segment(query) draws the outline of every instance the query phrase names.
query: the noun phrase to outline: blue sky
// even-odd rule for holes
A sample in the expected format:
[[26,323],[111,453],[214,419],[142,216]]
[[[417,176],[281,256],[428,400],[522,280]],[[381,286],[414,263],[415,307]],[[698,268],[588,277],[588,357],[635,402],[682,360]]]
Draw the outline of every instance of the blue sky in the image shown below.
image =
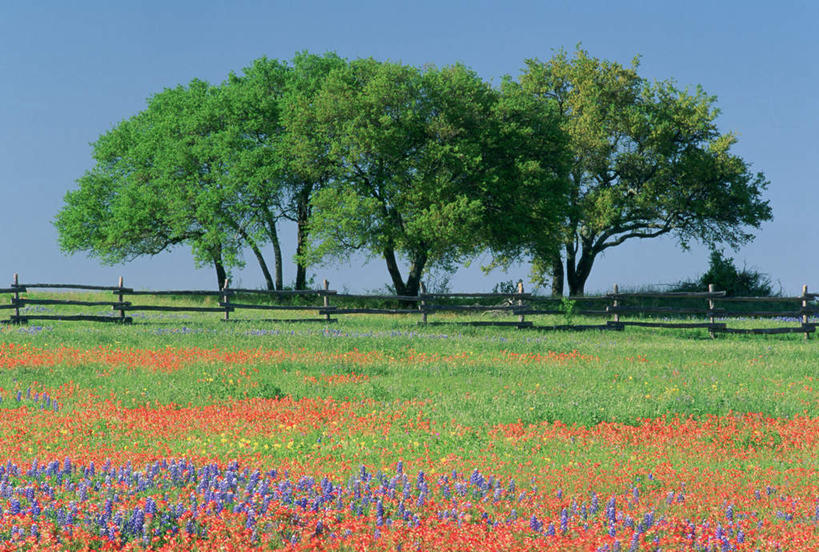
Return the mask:
[[[81,254],[68,257],[60,253],[51,221],[78,177],[92,165],[90,143],[118,122],[142,110],[149,95],[195,78],[218,82],[262,55],[288,59],[297,51],[334,51],[348,58],[371,56],[416,65],[462,62],[496,84],[504,74],[516,75],[527,57],[547,58],[558,48],[572,49],[579,43],[593,55],[626,63],[640,54],[642,76],[654,79],[674,78],[681,87],[699,85],[718,98],[720,129],[735,131],[740,139],[734,151],[767,175],[774,220],[764,225],[754,243],[731,254],[738,262],[770,274],[790,294],[796,294],[804,283],[819,290],[816,211],[819,204],[819,92],[819,38],[816,33],[819,3],[805,1],[763,2],[584,2],[578,1],[528,2],[244,1],[69,1],[4,2],[0,22],[0,283],[19,271],[23,280],[113,283],[121,273],[128,284],[142,288],[211,288],[216,280],[210,268],[195,270],[189,252],[183,249],[119,266],[103,266]],[[608,290],[616,281],[621,287],[671,283],[703,272],[708,252],[698,247],[683,253],[671,239],[637,241],[610,250],[597,262],[586,290]],[[335,289],[374,290],[389,280],[382,260],[350,262],[313,268],[317,280],[330,279]],[[450,286],[459,290],[488,290],[498,281],[527,276],[528,267],[483,275],[478,262],[454,275]],[[263,281],[251,257],[247,268],[236,275],[243,286],[258,287]],[[292,256],[294,229],[285,226],[286,253]],[[292,281],[296,273],[290,262],[285,267],[285,281]]]

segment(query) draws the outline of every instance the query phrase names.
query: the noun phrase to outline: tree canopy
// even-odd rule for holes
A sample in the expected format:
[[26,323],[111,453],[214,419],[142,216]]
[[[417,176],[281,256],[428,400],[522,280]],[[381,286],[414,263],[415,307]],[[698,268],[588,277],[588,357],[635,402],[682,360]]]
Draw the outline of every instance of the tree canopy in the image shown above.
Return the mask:
[[224,276],[224,262],[233,263],[239,250],[234,240],[223,239],[219,222],[202,205],[216,200],[211,183],[218,172],[218,161],[208,153],[213,149],[212,132],[218,120],[214,90],[204,81],[193,81],[189,86],[167,89],[151,98],[148,109],[121,123],[100,138],[94,145],[95,167],[78,180],[79,188],[66,194],[65,204],[55,220],[63,250],[70,252],[84,250],[108,263],[127,261],[141,255],[154,255],[179,243],[190,243],[198,262],[213,262]]
[[[198,263],[213,263],[220,284],[251,250],[270,290],[284,287],[279,225],[286,220],[296,224],[296,289],[307,286],[307,265],[358,251],[384,259],[393,289],[401,295],[416,295],[425,270],[451,270],[487,250],[498,265],[531,258],[535,279],[551,280],[553,292],[563,294],[564,272],[572,295],[582,294],[598,254],[630,240],[673,234],[684,248],[692,241],[735,247],[752,240],[754,230],[772,214],[763,196],[768,180],[731,151],[736,136],[718,130],[716,100],[701,90],[680,90],[672,81],[650,82],[638,75],[636,59],[629,67],[596,58],[579,49],[572,58],[562,50],[545,62],[531,59],[518,79],[506,78],[495,88],[464,65],[418,67],[369,59],[346,60],[334,54],[297,53],[290,62],[261,57],[217,86],[198,80],[152,95],[144,110],[104,133],[93,145],[94,166],[80,178],[55,219],[62,250],[69,253],[85,251],[107,263],[122,262],[186,244]],[[264,249],[273,248],[273,271],[269,267]]]
[[[315,104],[319,132],[324,137],[337,170],[334,180],[314,196],[313,247],[310,254],[317,258],[347,255],[353,249],[384,257],[394,290],[400,295],[416,295],[423,272],[428,266],[449,267],[487,247],[497,251],[520,247],[535,238],[530,229],[539,227],[538,238],[555,237],[557,214],[565,208],[565,168],[561,135],[554,118],[550,128],[546,110],[532,117],[531,104],[512,94],[505,98],[463,65],[423,69],[365,58],[331,74]],[[410,264],[406,278],[401,274],[399,257]]]
[[761,173],[753,174],[748,163],[730,151],[737,139],[732,133],[722,133],[717,129],[715,99],[698,87],[693,93],[678,89],[673,81],[650,82],[638,76],[636,58],[630,67],[592,57],[580,48],[571,59],[563,50],[547,61],[528,60],[520,81],[521,87],[534,97],[557,106],[564,129],[568,135],[572,164],[570,172],[570,205],[565,215],[562,255],[535,257],[534,269],[537,275],[550,274],[554,293],[562,295],[564,262],[570,295],[581,295],[595,260],[600,253],[632,239],[674,235],[684,248],[694,239],[712,246],[722,243],[735,247],[752,240],[751,230],[772,217],[768,202],[761,197],[768,183]]

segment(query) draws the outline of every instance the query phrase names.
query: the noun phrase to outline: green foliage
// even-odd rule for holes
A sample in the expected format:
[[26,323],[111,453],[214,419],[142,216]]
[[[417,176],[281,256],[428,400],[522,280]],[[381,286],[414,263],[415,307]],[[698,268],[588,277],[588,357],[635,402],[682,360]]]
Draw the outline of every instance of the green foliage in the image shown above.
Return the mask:
[[566,325],[572,325],[575,317],[576,309],[576,301],[570,299],[564,296],[560,300],[559,309],[562,313],[564,317]]
[[[737,138],[717,129],[715,98],[699,90],[679,90],[672,81],[650,82],[637,75],[637,59],[629,67],[595,58],[580,48],[572,58],[563,50],[545,62],[529,59],[518,81],[507,78],[495,89],[464,65],[421,68],[364,58],[350,62],[334,54],[297,53],[290,63],[261,57],[217,87],[199,80],[151,96],[146,109],[115,126],[94,143],[94,165],[68,194],[55,222],[63,252],[85,251],[107,263],[123,262],[185,244],[191,248],[198,263],[213,263],[224,271],[243,264],[243,251],[252,250],[270,288],[283,288],[282,263],[277,225],[282,218],[298,223],[296,288],[307,286],[307,264],[348,256],[353,250],[384,258],[396,293],[415,295],[425,270],[451,271],[479,253],[490,251],[494,266],[532,257],[535,282],[551,280],[556,291],[562,292],[564,262],[571,295],[581,294],[598,254],[627,240],[673,234],[684,248],[693,240],[735,246],[748,242],[761,223],[771,218],[769,203],[761,198],[768,182],[730,151]],[[275,257],[275,283],[261,250],[271,243]],[[410,266],[405,276],[399,266],[402,261]]]
[[116,126],[94,144],[95,167],[78,180],[79,189],[66,193],[65,204],[54,222],[60,234],[60,247],[67,252],[86,251],[107,263],[123,262],[141,255],[153,255],[178,244],[189,243],[198,261],[212,261],[216,255],[229,266],[239,265],[240,244],[236,233],[230,231],[228,220],[233,194],[223,186],[226,167],[221,149],[228,137],[225,131],[223,96],[219,90],[202,81],[194,80],[189,86],[168,89],[152,97],[146,110]]
[[714,284],[716,290],[725,291],[728,296],[741,296],[745,297],[764,296],[771,296],[775,295],[770,277],[755,270],[745,267],[738,269],[734,263],[733,258],[726,257],[723,251],[715,249],[711,251],[708,270],[694,281],[682,282],[675,287],[674,291],[700,291],[707,290],[709,284]]
[[491,292],[493,293],[512,294],[516,293],[517,289],[517,281],[513,280],[507,280],[496,283]]
[[[315,261],[333,256],[344,258],[354,249],[385,258],[397,293],[415,295],[421,274],[427,265],[447,270],[460,261],[488,247],[496,251],[516,251],[531,242],[547,243],[545,236],[555,236],[557,215],[565,206],[565,168],[560,130],[544,109],[533,115],[533,103],[520,93],[495,91],[465,66],[417,68],[369,59],[353,61],[347,68],[331,73],[314,105],[319,128],[338,168],[336,178],[313,197],[313,246],[307,256]],[[410,271],[405,283],[398,268],[397,256],[409,261]]]
[[[711,245],[724,243],[734,247],[752,240],[752,231],[772,217],[768,201],[761,199],[768,183],[761,173],[752,173],[749,164],[730,151],[736,140],[735,134],[718,131],[716,99],[697,87],[694,92],[679,89],[673,81],[650,82],[637,75],[638,59],[628,67],[592,57],[580,48],[571,58],[562,50],[547,61],[529,60],[519,80],[522,89],[541,101],[556,104],[572,155],[570,206],[564,217],[563,257],[571,295],[581,294],[597,254],[630,240],[673,234],[684,248],[692,239]],[[535,265],[538,272],[562,272],[563,267],[553,256],[535,255]],[[562,281],[556,273],[552,281]]]
[[198,263],[216,262],[229,267],[242,265],[241,251],[248,247],[254,252],[270,288],[274,285],[260,248],[270,241],[276,250],[276,286],[282,288],[281,263],[276,225],[279,218],[288,214],[295,180],[301,185],[310,175],[296,175],[287,162],[289,145],[281,113],[295,97],[297,71],[282,61],[260,58],[218,87],[196,79],[188,85],[165,90],[150,98],[146,109],[103,134],[94,145],[95,166],[78,180],[79,189],[67,192],[64,205],[55,220],[63,252],[85,251],[107,263],[125,262],[141,255],[153,255],[180,244],[190,245]]

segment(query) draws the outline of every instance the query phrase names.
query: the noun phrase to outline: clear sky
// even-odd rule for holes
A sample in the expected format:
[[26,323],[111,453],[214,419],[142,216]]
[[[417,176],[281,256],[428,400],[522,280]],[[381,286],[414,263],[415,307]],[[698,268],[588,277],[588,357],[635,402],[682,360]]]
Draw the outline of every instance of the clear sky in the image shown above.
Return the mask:
[[[817,211],[819,204],[819,32],[819,3],[808,1],[644,1],[412,1],[176,1],[42,0],[4,2],[0,15],[0,265],[0,285],[18,271],[24,281],[114,283],[121,273],[127,284],[141,288],[212,288],[215,281],[212,268],[196,270],[186,249],[109,268],[83,255],[65,256],[59,250],[52,221],[65,193],[92,164],[90,143],[120,121],[142,110],[151,94],[198,77],[216,83],[261,56],[289,59],[296,51],[335,52],[349,58],[370,56],[414,65],[464,63],[495,84],[506,74],[517,74],[526,58],[548,58],[556,48],[572,50],[579,43],[593,55],[626,63],[640,54],[642,75],[654,79],[674,78],[682,87],[699,85],[718,98],[720,130],[737,132],[740,140],[734,151],[767,175],[774,220],[764,225],[754,243],[732,254],[738,262],[768,273],[788,294],[796,294],[804,283],[819,290]],[[670,283],[700,274],[707,266],[707,251],[698,247],[682,253],[671,239],[636,241],[610,250],[596,263],[586,291],[607,290],[615,281],[622,287]],[[367,290],[382,287],[389,279],[382,260],[352,259],[350,263],[313,268],[317,281],[327,277],[336,289]],[[456,272],[450,284],[454,290],[489,290],[497,281],[527,276],[527,266],[484,276],[476,266]],[[257,287],[264,283],[251,254],[246,269],[236,275],[242,286]],[[288,256],[293,254],[294,229],[282,228]],[[296,270],[290,262],[285,267],[285,281],[293,282]]]

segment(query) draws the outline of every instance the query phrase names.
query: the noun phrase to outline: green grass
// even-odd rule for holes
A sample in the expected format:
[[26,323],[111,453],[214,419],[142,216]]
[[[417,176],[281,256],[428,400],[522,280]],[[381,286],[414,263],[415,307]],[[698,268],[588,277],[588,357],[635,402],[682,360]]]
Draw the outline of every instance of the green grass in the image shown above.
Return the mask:
[[[46,321],[40,331],[35,321],[24,327],[0,326],[0,342],[23,344],[44,348],[63,346],[85,349],[99,346],[146,349],[178,348],[267,349],[333,354],[354,350],[381,352],[383,359],[362,365],[339,360],[322,363],[287,360],[268,365],[255,365],[247,385],[226,384],[225,367],[197,364],[163,375],[144,370],[102,370],[97,366],[57,366],[50,368],[22,368],[0,371],[0,388],[24,388],[36,381],[54,387],[72,381],[103,396],[112,393],[126,404],[206,404],[235,397],[279,395],[371,399],[383,404],[411,400],[429,400],[425,415],[438,424],[454,422],[471,427],[517,422],[532,423],[558,420],[568,424],[590,425],[603,421],[634,423],[643,417],[724,415],[733,412],[757,412],[771,417],[817,416],[819,396],[814,388],[819,349],[816,338],[804,342],[801,334],[782,336],[721,336],[711,340],[705,330],[664,330],[629,328],[622,332],[545,332],[499,328],[475,328],[453,325],[418,327],[417,316],[348,316],[331,325],[219,321],[220,314],[148,313],[130,326]],[[526,364],[511,360],[507,353],[525,354],[570,353],[575,350],[586,357],[562,362],[534,362]],[[328,385],[309,381],[309,377],[352,372],[369,376],[365,382]],[[410,353],[453,357],[467,352],[469,358],[420,363],[404,362]],[[61,312],[105,311],[98,307],[72,307]],[[435,315],[435,320],[464,320],[459,315]],[[216,372],[222,375],[207,383],[196,382]],[[152,304],[179,304],[167,297]],[[90,294],[72,294],[76,299]],[[7,400],[0,408],[12,407]]]

